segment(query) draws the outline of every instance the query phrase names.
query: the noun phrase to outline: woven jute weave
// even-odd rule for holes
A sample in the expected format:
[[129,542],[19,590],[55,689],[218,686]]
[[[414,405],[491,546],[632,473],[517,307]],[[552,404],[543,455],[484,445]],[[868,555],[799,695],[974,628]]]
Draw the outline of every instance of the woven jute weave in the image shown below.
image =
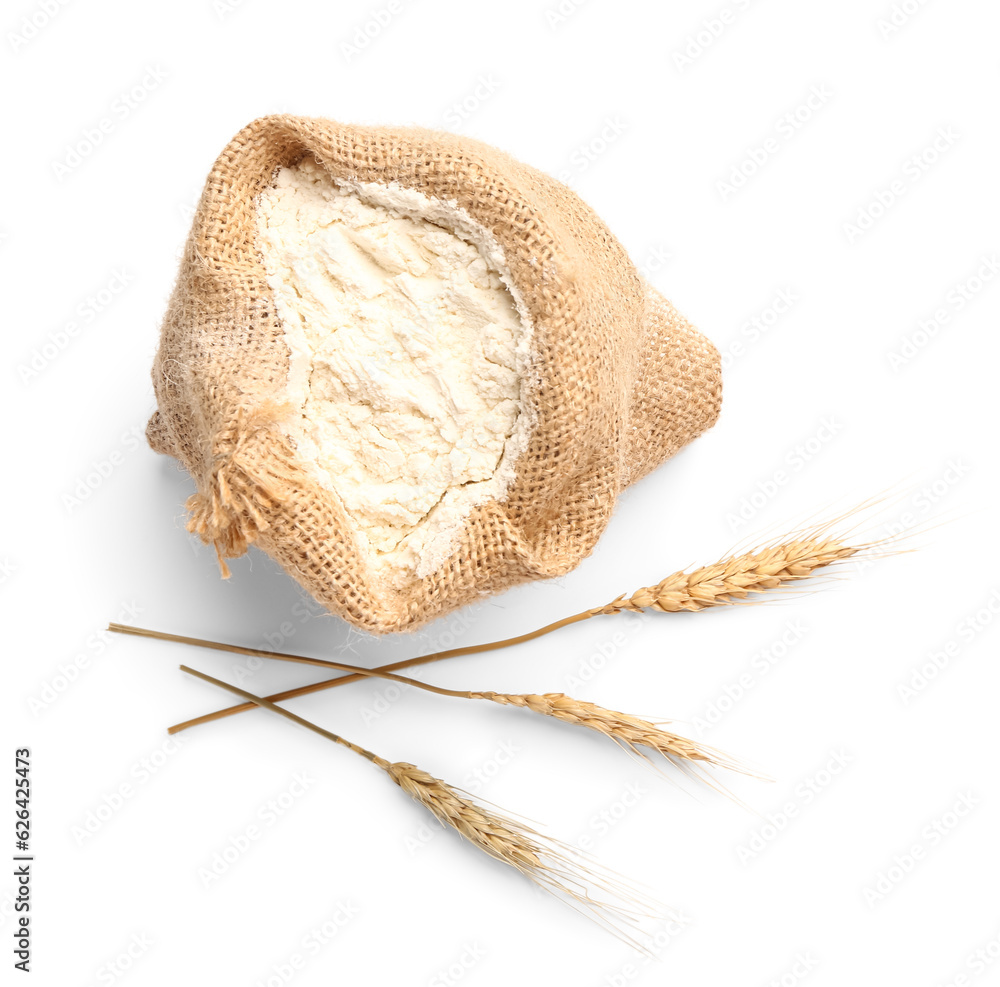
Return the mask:
[[[715,422],[721,399],[720,359],[717,350],[641,277],[616,238],[572,189],[481,141],[425,129],[348,126],[322,119],[282,115],[259,118],[240,132],[224,150],[208,176],[167,311],[152,374],[158,407],[146,429],[151,448],[179,459],[198,485],[188,504],[190,529],[215,546],[222,562],[256,543],[331,612],[371,632],[405,630],[522,581],[566,574],[590,553],[609,521],[617,495]],[[310,154],[337,180],[398,185],[456,204],[496,238],[533,324],[530,408],[535,424],[505,497],[473,508],[449,558],[430,575],[389,582],[365,561],[335,493],[317,482],[283,426],[292,412],[286,402],[289,352],[256,244],[256,203],[279,167],[291,165]]]

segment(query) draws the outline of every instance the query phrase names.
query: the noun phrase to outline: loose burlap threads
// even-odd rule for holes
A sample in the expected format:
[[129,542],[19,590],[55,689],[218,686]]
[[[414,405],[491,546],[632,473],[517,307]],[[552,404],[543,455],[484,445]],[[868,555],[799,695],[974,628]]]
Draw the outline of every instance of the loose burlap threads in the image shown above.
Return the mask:
[[[622,247],[597,216],[567,186],[479,141],[426,129],[353,127],[318,118],[270,116],[252,122],[225,148],[208,177],[165,319],[152,374],[158,405],[146,432],[153,449],[176,457],[194,477],[199,491],[189,499],[189,528],[217,548],[222,566],[255,542],[330,611],[372,632],[410,629],[469,602],[523,581],[566,574],[591,552],[609,520],[617,495],[715,422],[722,394],[718,351],[641,278]],[[337,495],[316,482],[282,425],[292,410],[285,404],[289,354],[256,244],[256,201],[278,167],[293,164],[310,153],[337,179],[399,185],[455,204],[496,237],[534,326],[528,400],[535,424],[505,497],[473,508],[449,558],[431,575],[391,581],[379,576],[357,547]]]

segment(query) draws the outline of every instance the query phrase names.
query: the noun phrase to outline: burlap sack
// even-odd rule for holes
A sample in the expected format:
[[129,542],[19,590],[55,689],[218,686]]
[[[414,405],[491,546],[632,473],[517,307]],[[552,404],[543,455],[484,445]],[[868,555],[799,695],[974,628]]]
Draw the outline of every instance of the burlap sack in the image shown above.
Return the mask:
[[[330,611],[371,632],[408,629],[522,581],[566,574],[591,552],[610,518],[617,495],[715,422],[722,394],[717,350],[642,279],[616,238],[573,190],[478,140],[423,129],[344,126],[331,120],[285,116],[259,118],[239,133],[221,154],[208,177],[166,316],[152,374],[158,406],[146,431],[152,449],[177,457],[196,480],[198,492],[189,499],[190,529],[215,546],[221,559],[241,555],[254,541]],[[334,177],[401,185],[440,199],[453,200],[498,239],[534,324],[532,409],[537,422],[505,498],[472,509],[460,544],[434,574],[393,587],[380,582],[360,555],[336,495],[313,481],[282,428],[289,354],[257,248],[255,203],[279,166],[291,165],[310,152]]]

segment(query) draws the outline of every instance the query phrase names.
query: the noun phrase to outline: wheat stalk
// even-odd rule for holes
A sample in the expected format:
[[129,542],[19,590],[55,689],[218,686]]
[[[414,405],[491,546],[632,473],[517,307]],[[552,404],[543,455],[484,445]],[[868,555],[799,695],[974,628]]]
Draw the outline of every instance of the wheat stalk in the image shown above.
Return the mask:
[[[516,869],[545,890],[566,899],[626,942],[640,949],[646,948],[627,931],[636,927],[638,918],[651,914],[644,910],[651,903],[619,882],[614,876],[578,862],[579,854],[557,841],[543,836],[522,822],[495,812],[458,789],[407,762],[392,762],[263,698],[182,664],[181,670],[236,694],[251,702],[286,718],[364,757],[385,772],[396,785],[429,811],[441,822],[488,855]],[[591,887],[614,901],[596,899],[588,892]]]
[[[597,731],[609,737],[627,749],[648,759],[647,749],[658,752],[674,764],[683,767],[689,762],[700,762],[749,773],[739,762],[724,753],[663,729],[655,723],[559,693],[535,694],[519,694],[447,689],[401,675],[344,663],[303,656],[272,653],[266,656],[282,660],[343,670],[364,677],[377,677],[397,682],[439,695],[465,699],[482,700],[524,709]],[[209,641],[113,623],[108,627],[116,632],[224,650],[236,647]],[[169,732],[177,732],[179,726],[169,728]]]
[[[621,595],[609,603],[586,610],[520,636],[493,642],[435,652],[402,660],[365,671],[369,673],[394,673],[401,669],[455,657],[482,653],[532,640],[574,623],[597,616],[648,610],[663,612],[697,611],[729,605],[745,605],[753,595],[772,593],[812,577],[824,569],[894,540],[892,536],[870,542],[851,544],[829,533],[843,516],[813,526],[773,544],[728,557],[712,565],[675,573],[655,585],[638,589],[629,596]],[[266,697],[273,701],[280,701],[347,684],[362,678],[364,673],[356,672],[283,691]],[[254,702],[246,702],[194,718],[170,727],[171,734],[199,724],[255,708]],[[200,642],[206,646],[248,655],[296,660],[303,658],[265,650]],[[109,625],[110,629],[123,631],[122,625]],[[169,639],[186,640],[178,637],[163,635]]]

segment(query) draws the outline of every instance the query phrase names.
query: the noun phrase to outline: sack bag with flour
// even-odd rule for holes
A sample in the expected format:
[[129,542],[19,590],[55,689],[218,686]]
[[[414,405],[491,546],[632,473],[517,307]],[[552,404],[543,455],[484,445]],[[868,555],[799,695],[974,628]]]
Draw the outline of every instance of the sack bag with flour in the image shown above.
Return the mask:
[[373,633],[411,628],[522,581],[566,574],[591,552],[610,518],[617,495],[715,422],[721,398],[719,353],[640,274],[603,222],[568,187],[481,141],[424,129],[346,126],[332,121],[283,115],[261,118],[243,129],[223,151],[206,182],[162,329],[152,376],[158,405],[146,431],[152,448],[177,458],[196,480],[188,527],[217,549],[221,566],[255,542],[331,612]]

